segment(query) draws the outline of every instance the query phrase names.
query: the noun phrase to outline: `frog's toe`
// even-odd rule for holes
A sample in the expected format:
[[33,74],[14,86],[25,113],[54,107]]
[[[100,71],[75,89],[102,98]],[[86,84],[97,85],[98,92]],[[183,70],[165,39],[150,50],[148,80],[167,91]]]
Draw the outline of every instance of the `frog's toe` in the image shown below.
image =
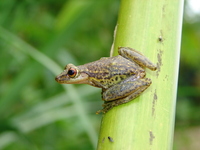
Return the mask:
[[113,103],[111,102],[107,102],[109,103],[105,103],[101,106],[103,106],[103,109],[97,111],[96,114],[100,114],[101,113],[105,114],[106,113],[114,107]]

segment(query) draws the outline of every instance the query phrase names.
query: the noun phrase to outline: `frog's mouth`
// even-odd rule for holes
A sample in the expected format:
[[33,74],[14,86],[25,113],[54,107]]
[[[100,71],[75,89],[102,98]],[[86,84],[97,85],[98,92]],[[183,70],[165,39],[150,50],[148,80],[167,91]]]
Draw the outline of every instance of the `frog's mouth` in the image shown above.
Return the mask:
[[86,73],[82,73],[73,78],[70,77],[64,73],[59,74],[61,75],[56,76],[55,80],[59,83],[62,84],[87,84],[88,82],[88,75]]

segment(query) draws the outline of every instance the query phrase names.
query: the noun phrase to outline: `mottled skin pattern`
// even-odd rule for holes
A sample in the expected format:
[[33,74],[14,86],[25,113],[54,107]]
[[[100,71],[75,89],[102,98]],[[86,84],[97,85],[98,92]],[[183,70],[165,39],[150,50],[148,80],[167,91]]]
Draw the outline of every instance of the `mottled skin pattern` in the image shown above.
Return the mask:
[[62,84],[88,84],[97,87],[102,88],[102,98],[105,102],[102,110],[98,111],[97,113],[103,112],[103,114],[115,106],[128,102],[140,95],[151,83],[151,79],[145,78],[145,72],[144,68],[148,68],[152,70],[156,70],[156,66],[152,63],[147,58],[137,51],[131,48],[125,47],[119,47],[119,55],[114,57],[104,57],[99,60],[79,66],[75,66],[72,64],[68,64],[65,69],[61,74],[56,77],[56,81]]

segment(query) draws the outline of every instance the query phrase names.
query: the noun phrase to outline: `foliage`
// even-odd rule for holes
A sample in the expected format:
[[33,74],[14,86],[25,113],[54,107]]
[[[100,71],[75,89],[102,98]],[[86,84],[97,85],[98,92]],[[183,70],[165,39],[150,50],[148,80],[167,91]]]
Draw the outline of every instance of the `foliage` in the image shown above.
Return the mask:
[[0,21],[1,25],[0,30],[1,63],[0,72],[1,77],[0,98],[1,128],[0,141],[0,149],[21,149],[19,150],[28,149],[93,149],[96,147],[97,135],[101,115],[96,117],[95,111],[101,108],[100,94],[100,90],[86,85],[78,86],[64,85],[64,88],[54,80],[55,76],[61,72],[62,68],[68,63],[81,64],[98,59],[109,54],[110,44],[112,40],[112,33],[116,20],[119,2],[115,1],[103,1],[97,2],[88,0],[86,1],[65,1],[61,0],[57,1],[29,1],[25,0],[21,1],[8,0],[0,3],[1,12],[0,15]]

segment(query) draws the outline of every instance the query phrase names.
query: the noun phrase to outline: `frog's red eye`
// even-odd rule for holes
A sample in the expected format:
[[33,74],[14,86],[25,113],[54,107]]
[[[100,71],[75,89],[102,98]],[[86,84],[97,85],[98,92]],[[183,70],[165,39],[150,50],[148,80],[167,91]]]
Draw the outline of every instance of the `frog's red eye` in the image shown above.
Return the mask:
[[66,74],[70,75],[68,76],[72,78],[76,76],[77,72],[77,70],[73,68],[71,68],[67,71],[69,72]]

